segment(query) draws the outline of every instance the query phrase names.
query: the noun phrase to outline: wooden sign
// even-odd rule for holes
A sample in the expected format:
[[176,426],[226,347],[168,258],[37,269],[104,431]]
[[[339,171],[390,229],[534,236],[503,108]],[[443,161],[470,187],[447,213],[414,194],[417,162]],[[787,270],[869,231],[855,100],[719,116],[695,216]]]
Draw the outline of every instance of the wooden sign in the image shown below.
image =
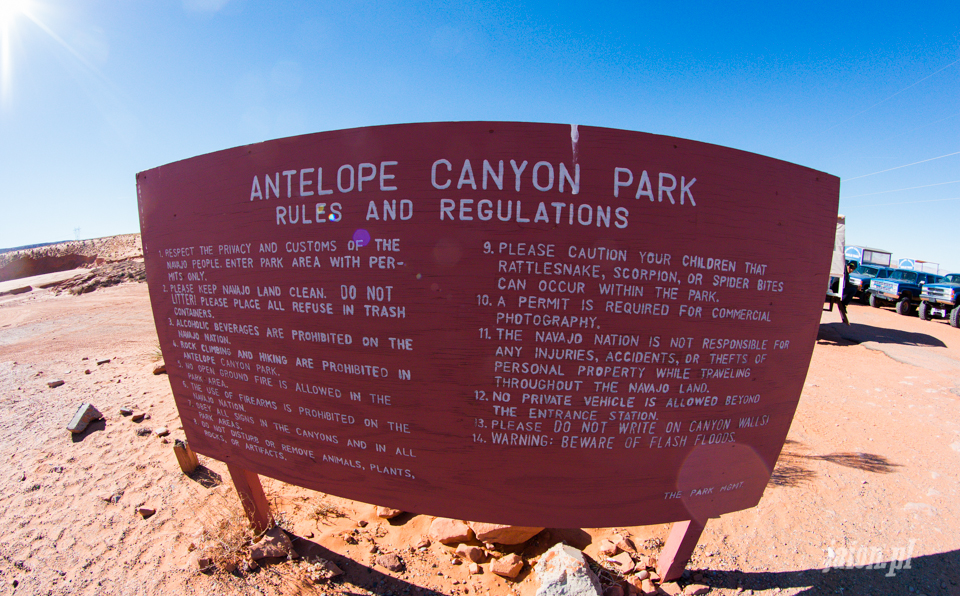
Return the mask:
[[137,176],[144,252],[158,334],[186,435],[195,451],[253,472],[352,499],[422,513],[472,520],[548,527],[602,527],[696,520],[754,506],[762,496],[794,415],[816,336],[834,237],[840,180],[833,176],[766,157],[687,140],[611,129],[548,124],[470,122],[397,125],[320,133],[225,150],[142,172]]

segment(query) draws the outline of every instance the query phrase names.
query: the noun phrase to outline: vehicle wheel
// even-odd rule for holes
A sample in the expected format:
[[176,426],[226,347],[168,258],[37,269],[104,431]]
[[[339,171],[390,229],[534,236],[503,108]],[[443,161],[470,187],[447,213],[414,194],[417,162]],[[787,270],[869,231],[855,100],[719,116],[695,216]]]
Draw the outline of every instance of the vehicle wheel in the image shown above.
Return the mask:
[[880,301],[875,294],[870,294],[868,301],[870,306],[875,308],[879,308],[881,305]]
[[949,320],[951,325],[956,328],[960,328],[960,306],[955,306],[951,311]]
[[921,320],[927,321],[932,318],[928,312],[929,308],[929,304],[926,302],[922,302],[918,307],[918,315]]
[[912,308],[909,299],[904,298],[897,302],[896,309],[897,313],[902,315],[907,316],[911,313]]

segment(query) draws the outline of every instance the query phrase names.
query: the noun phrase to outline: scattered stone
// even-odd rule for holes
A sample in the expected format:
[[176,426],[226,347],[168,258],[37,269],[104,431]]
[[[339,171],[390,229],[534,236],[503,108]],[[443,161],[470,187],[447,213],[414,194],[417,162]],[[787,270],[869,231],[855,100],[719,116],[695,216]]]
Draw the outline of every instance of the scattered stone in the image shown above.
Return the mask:
[[642,579],[635,575],[629,575],[625,579],[629,587],[630,595],[638,594],[642,594]]
[[371,544],[368,549],[368,553],[372,554],[376,554],[379,550],[379,547],[375,544]]
[[62,380],[55,380],[47,382],[48,387],[52,388],[56,388],[65,384],[66,383]]
[[107,358],[105,359],[99,359],[95,362],[98,366],[112,362],[111,361],[111,359]]
[[648,556],[644,559],[641,559],[641,562],[645,568],[650,569],[656,569],[658,562],[657,558],[652,556]]
[[241,566],[242,570],[247,573],[249,573],[257,569],[259,565],[255,560],[251,559],[244,561]]
[[636,573],[636,577],[640,579],[641,580],[650,578],[650,573],[645,569],[643,569]]
[[161,362],[155,364],[152,372],[155,375],[165,374],[167,372],[166,370],[165,363]]
[[156,513],[156,508],[146,505],[142,505],[137,508],[137,512],[142,516],[142,518],[146,519],[152,516]]
[[611,556],[616,555],[618,551],[617,545],[612,541],[608,539],[602,539],[599,544],[598,548],[600,555]]
[[379,506],[376,509],[377,516],[383,519],[392,519],[404,513],[402,510]]
[[511,579],[515,579],[522,570],[524,566],[524,562],[523,558],[516,554],[510,554],[495,560],[491,563],[490,570],[494,574]]
[[428,537],[422,536],[418,542],[415,546],[416,549],[425,549],[429,547],[431,543]]
[[395,554],[391,553],[381,555],[376,558],[376,564],[394,572],[400,572],[404,570],[405,566],[402,560]]
[[477,547],[462,543],[457,546],[455,553],[458,557],[477,563],[482,563],[485,558],[485,554],[483,550]]
[[660,590],[669,596],[681,596],[684,592],[682,588],[675,582],[666,582],[660,585]]
[[81,433],[86,429],[90,422],[103,418],[102,414],[91,404],[85,402],[78,409],[66,428],[74,433]]
[[709,593],[710,589],[708,586],[701,584],[689,584],[684,588],[683,592],[683,596],[696,596],[703,595]]
[[136,431],[137,436],[147,436],[151,435],[153,431],[151,429],[147,428],[138,428]]
[[123,416],[132,416],[133,412],[132,408],[126,407],[121,407],[119,411],[119,413]]
[[115,490],[110,492],[101,493],[100,498],[104,501],[111,504],[115,504],[119,502],[122,497],[124,490]]
[[637,549],[631,537],[623,534],[619,534],[614,536],[614,540],[618,548],[623,551],[635,554],[637,553]]
[[456,566],[457,565],[462,565],[462,562],[464,562],[460,559],[455,557],[451,560],[451,564]]
[[132,414],[131,420],[134,422],[139,422],[143,421],[145,417],[145,413],[141,412],[137,412],[137,413]]
[[87,375],[91,374],[92,371],[89,369],[85,369],[84,374],[88,374]]
[[312,563],[308,563],[308,574],[311,580],[315,583],[319,583],[323,581],[329,580],[344,573],[337,565],[330,561],[322,558],[316,558]]
[[270,557],[286,557],[296,553],[292,543],[287,535],[281,528],[275,526],[266,532],[262,539],[251,547],[251,558],[255,561]]
[[634,570],[635,564],[628,552],[622,552],[612,558],[608,558],[607,561],[611,562],[621,574],[627,574]]
[[645,596],[653,596],[657,594],[657,589],[653,582],[649,579],[641,580],[641,593]]
[[598,595],[602,594],[599,582],[596,576],[590,569],[582,552],[568,545],[558,543],[543,554],[535,568],[539,584],[537,596],[576,596]]
[[238,566],[235,561],[230,560],[223,563],[221,567],[224,572],[228,573],[232,573],[236,570]]
[[469,525],[478,540],[482,542],[487,542],[506,545],[516,545],[524,543],[543,530],[543,527],[527,527],[470,522]]
[[165,437],[161,439],[161,443],[166,444],[167,444],[170,442],[168,438]]
[[474,532],[467,524],[462,521],[439,517],[434,519],[430,526],[429,533],[431,537],[443,544],[451,544],[471,541],[474,537]]
[[199,552],[194,552],[190,558],[190,567],[202,572],[210,571],[213,566],[212,558],[199,554]]
[[170,434],[169,428],[165,427],[160,427],[156,429],[155,428],[154,432],[157,436],[164,437]]
[[471,562],[468,567],[468,570],[471,575],[477,575],[481,573],[482,569],[479,564],[475,563],[476,562]]
[[359,520],[357,523],[358,527],[363,528],[367,526],[368,524],[369,523],[365,520]]
[[26,473],[21,473],[21,475],[19,481],[23,482],[27,479]]

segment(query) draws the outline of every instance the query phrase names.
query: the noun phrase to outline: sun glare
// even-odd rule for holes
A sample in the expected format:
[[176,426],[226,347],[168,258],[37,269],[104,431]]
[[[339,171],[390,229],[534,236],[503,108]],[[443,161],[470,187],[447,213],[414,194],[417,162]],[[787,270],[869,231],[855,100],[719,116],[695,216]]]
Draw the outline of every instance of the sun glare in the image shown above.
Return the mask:
[[0,27],[6,28],[18,15],[26,12],[28,8],[28,0],[0,0]]

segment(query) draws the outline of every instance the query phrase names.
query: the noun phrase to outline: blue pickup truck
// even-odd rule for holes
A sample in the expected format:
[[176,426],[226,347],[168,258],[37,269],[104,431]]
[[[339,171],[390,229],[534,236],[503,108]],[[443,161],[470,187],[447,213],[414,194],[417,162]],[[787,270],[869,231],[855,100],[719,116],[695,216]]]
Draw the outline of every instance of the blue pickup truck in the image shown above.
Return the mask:
[[854,296],[858,298],[863,302],[868,302],[868,292],[872,279],[887,279],[896,269],[889,267],[865,264],[861,264],[854,272],[849,275],[849,283],[856,288]]
[[928,284],[924,286],[920,296],[921,302],[918,308],[918,315],[923,320],[929,320],[937,316],[941,316],[949,319],[950,325],[956,328],[960,327],[960,308],[956,308],[960,300],[960,272],[946,275],[941,282]]
[[895,304],[897,312],[902,315],[908,315],[912,313],[915,307],[921,303],[920,297],[923,285],[939,283],[943,279],[941,275],[905,269],[897,269],[886,279],[874,279],[871,283],[869,289],[869,302],[871,306],[876,307],[891,303]]

